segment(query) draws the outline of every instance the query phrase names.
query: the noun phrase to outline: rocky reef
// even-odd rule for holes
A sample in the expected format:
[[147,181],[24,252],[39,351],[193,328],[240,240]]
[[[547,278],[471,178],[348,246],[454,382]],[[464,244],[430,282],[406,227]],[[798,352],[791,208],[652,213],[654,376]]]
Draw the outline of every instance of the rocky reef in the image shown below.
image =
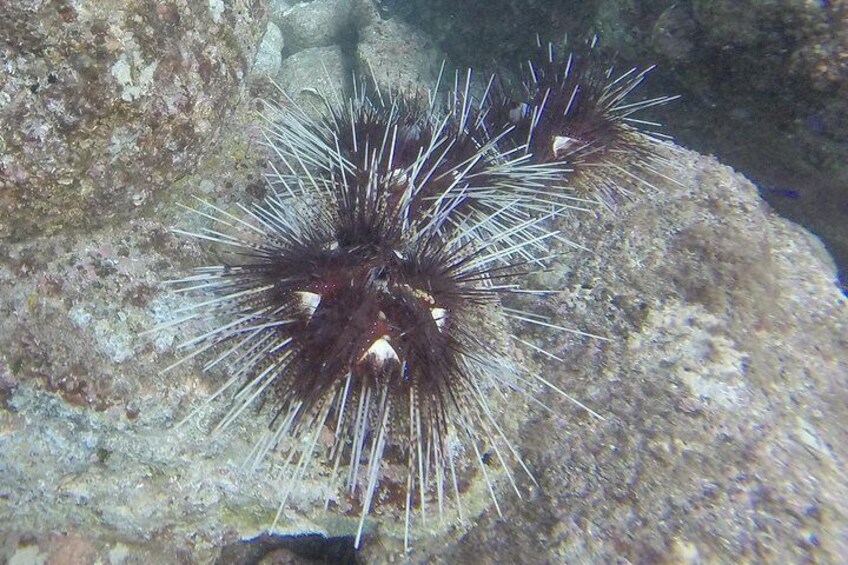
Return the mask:
[[[224,207],[260,200],[265,191],[256,97],[276,95],[269,78],[307,108],[349,84],[351,72],[373,72],[387,86],[423,88],[432,84],[444,55],[435,36],[395,15],[388,18],[367,0],[315,0],[309,3],[209,2],[136,3],[126,0],[85,13],[69,4],[22,4],[13,29],[2,23],[4,63],[19,70],[1,78],[3,240],[0,244],[0,559],[13,563],[183,563],[233,559],[233,548],[263,532],[276,512],[281,484],[273,471],[248,474],[241,464],[267,420],[267,406],[214,438],[203,425],[175,425],[218,387],[191,362],[162,375],[193,328],[146,333],[185,304],[162,283],[204,262],[211,251],[169,231],[175,225],[189,229],[203,220],[176,206],[194,194]],[[559,227],[587,250],[567,254],[543,282],[564,291],[548,303],[564,324],[609,337],[603,342],[569,334],[548,338],[544,345],[564,361],[536,360],[548,378],[605,416],[602,422],[555,398],[547,411],[528,401],[510,410],[521,417],[519,449],[539,484],[521,483],[522,499],[506,488],[501,501],[504,520],[489,508],[465,528],[423,530],[408,558],[412,562],[519,563],[605,561],[838,561],[848,553],[848,479],[844,471],[848,462],[848,302],[838,285],[835,264],[817,237],[774,212],[749,180],[713,158],[669,146],[663,182],[610,210],[572,216]],[[279,533],[350,534],[350,523],[323,511],[321,481],[306,479],[286,514]],[[359,559],[370,564],[399,560],[402,543],[376,513]],[[92,78],[75,77],[85,66],[45,64],[50,56],[74,62],[88,53],[81,42],[54,50],[66,32],[76,37],[102,19],[102,50],[91,52]],[[193,93],[192,112],[167,110],[168,93]],[[284,545],[269,544],[266,558],[308,563]],[[62,126],[58,108],[75,109],[77,122]],[[32,138],[34,123],[49,124]]]

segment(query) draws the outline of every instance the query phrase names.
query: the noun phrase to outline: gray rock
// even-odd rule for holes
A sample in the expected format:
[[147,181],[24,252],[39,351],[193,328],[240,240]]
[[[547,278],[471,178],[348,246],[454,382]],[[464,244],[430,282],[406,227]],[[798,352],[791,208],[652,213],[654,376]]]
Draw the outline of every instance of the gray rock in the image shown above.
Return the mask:
[[286,39],[286,52],[292,54],[308,48],[325,47],[338,43],[346,35],[352,35],[354,25],[353,14],[354,0],[315,0],[310,2],[295,4],[281,12],[276,19]]
[[282,20],[282,16],[295,2],[291,0],[270,0],[268,5],[269,19],[276,24],[279,25]]
[[367,18],[371,23],[361,30],[356,52],[358,72],[364,76],[372,76],[381,87],[389,87],[417,94],[426,100],[428,90],[434,87],[437,81],[442,63],[446,60],[446,56],[438,49],[430,38],[417,29],[397,18],[383,20],[378,17]]
[[274,78],[279,72],[282,61],[282,52],[284,45],[284,38],[278,26],[270,21],[258,49],[251,72],[252,78]]
[[760,200],[753,184],[710,158],[682,151],[673,157],[673,175],[683,186],[662,182],[656,194],[644,194],[610,214],[580,219],[565,232],[593,251],[570,265],[560,281],[565,297],[553,303],[565,325],[609,337],[605,344],[567,336],[548,344],[548,350],[564,360],[549,376],[607,418],[602,423],[581,417],[568,402],[553,402],[557,416],[541,415],[524,432],[521,447],[540,484],[524,501],[510,495],[506,521],[489,514],[459,542],[437,552],[446,562],[598,562],[625,561],[728,562],[759,559],[768,562],[840,562],[848,549],[848,518],[842,501],[848,497],[848,477],[843,473],[848,455],[848,389],[848,303],[836,284],[834,266],[819,240],[800,227],[776,215]]
[[329,46],[305,49],[285,59],[282,64],[277,83],[297,105],[316,117],[324,113],[326,100],[338,100],[346,94],[350,77],[350,73],[345,66],[341,50],[338,46]]
[[[499,498],[505,521],[489,511],[463,531],[420,536],[411,562],[565,562],[664,559],[729,561],[745,557],[779,561],[838,562],[848,549],[844,466],[848,453],[845,375],[848,370],[848,305],[834,283],[834,269],[815,237],[769,211],[749,182],[712,159],[681,151],[664,171],[682,183],[656,181],[658,189],[597,218],[576,216],[560,228],[594,252],[568,255],[549,281],[567,292],[547,305],[556,311],[562,325],[608,337],[607,343],[566,334],[535,338],[564,362],[545,362],[545,376],[606,417],[599,422],[555,395],[545,398],[554,415],[519,400],[505,418],[524,422],[517,445],[539,485],[521,479],[522,500],[504,485]],[[279,486],[274,471],[249,474],[239,468],[246,452],[267,421],[265,411],[244,419],[224,435],[210,438],[207,425],[173,426],[216,388],[215,378],[188,364],[160,374],[174,359],[175,345],[209,325],[167,330],[172,342],[137,334],[172,315],[185,302],[157,284],[186,266],[200,264],[207,251],[193,242],[173,237],[157,220],[138,220],[72,240],[56,237],[8,247],[0,271],[0,349],[0,513],[6,557],[32,558],[73,549],[104,558],[111,553],[168,564],[180,553],[193,561],[213,558],[216,546],[258,533],[275,513]],[[287,531],[351,532],[352,525],[313,505],[322,492],[320,479],[304,481],[282,527]],[[394,558],[397,524],[373,515],[376,536],[362,551],[372,563]],[[108,320],[118,342],[128,339],[134,356],[119,360],[104,345],[99,320]],[[222,205],[247,198],[237,190],[206,195]],[[187,216],[166,220],[196,230],[204,220]],[[216,179],[227,163],[214,164],[203,175]]]
[[107,221],[137,216],[139,208],[154,202],[166,186],[191,171],[205,147],[239,100],[243,80],[265,24],[264,0],[247,0],[239,11],[221,1],[197,0],[160,4],[130,0],[109,0],[84,7],[24,0],[4,5],[0,48],[3,70],[0,85],[0,239],[16,239],[70,228],[103,226]]

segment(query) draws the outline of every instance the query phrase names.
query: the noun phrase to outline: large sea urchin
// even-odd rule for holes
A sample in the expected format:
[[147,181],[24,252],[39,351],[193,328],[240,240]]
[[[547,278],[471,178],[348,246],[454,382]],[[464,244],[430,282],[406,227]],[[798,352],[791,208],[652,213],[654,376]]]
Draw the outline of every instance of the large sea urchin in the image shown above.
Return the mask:
[[[361,510],[357,544],[366,518],[378,493],[399,485],[406,494],[401,504],[408,529],[414,506],[425,520],[428,503],[447,513],[447,499],[453,500],[452,512],[462,518],[460,490],[469,473],[481,473],[498,505],[483,452],[491,453],[514,486],[512,467],[523,464],[493,413],[500,396],[516,388],[526,392],[548,383],[543,377],[522,374],[510,359],[506,316],[534,324],[556,327],[542,317],[498,308],[502,296],[523,293],[514,278],[522,266],[504,263],[507,256],[530,254],[544,236],[520,239],[505,247],[495,234],[486,245],[472,234],[480,222],[445,229],[452,213],[463,205],[464,189],[446,206],[441,199],[398,198],[397,173],[363,175],[360,168],[340,167],[330,175],[314,177],[309,191],[291,187],[288,174],[276,177],[290,196],[273,195],[252,209],[244,208],[245,220],[209,204],[196,211],[220,224],[196,233],[180,232],[231,247],[237,254],[225,265],[200,268],[196,275],[176,281],[185,289],[218,295],[190,307],[190,317],[214,315],[226,323],[181,345],[192,351],[186,359],[214,349],[218,355],[204,366],[205,371],[228,363],[233,375],[213,397],[238,386],[233,405],[217,426],[224,429],[266,392],[274,394],[278,408],[268,433],[258,442],[250,464],[256,467],[275,446],[288,456],[283,471],[293,486],[304,473],[312,471],[321,432],[331,429],[333,442],[322,458],[327,464],[327,485],[340,485]],[[529,218],[501,232],[504,239],[522,230],[543,231],[539,219]],[[332,488],[327,501],[339,497]],[[414,159],[409,168],[421,167]]]

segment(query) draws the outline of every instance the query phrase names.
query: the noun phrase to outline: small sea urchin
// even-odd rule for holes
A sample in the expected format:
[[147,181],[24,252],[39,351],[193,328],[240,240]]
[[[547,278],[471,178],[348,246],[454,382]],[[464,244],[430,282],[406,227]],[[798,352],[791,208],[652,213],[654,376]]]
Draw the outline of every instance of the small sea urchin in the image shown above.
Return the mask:
[[614,203],[619,195],[629,195],[631,184],[638,188],[650,185],[649,176],[661,174],[656,170],[660,146],[667,147],[667,137],[659,131],[660,124],[641,118],[637,114],[675,100],[678,96],[663,96],[633,101],[633,94],[655,67],[634,68],[618,74],[614,65],[603,62],[596,36],[592,37],[585,49],[572,52],[562,58],[556,45],[538,43],[538,55],[526,63],[522,71],[521,85],[516,90],[500,82],[486,101],[486,120],[494,130],[510,130],[501,143],[508,148],[523,147],[532,155],[532,163],[561,163],[569,166],[568,185],[579,195],[593,198],[605,205]]
[[[360,88],[346,103],[329,104],[329,118],[317,121],[288,101],[272,109],[265,136],[274,156],[268,177],[271,194],[261,203],[232,213],[205,201],[194,211],[214,225],[185,235],[211,241],[233,251],[224,264],[198,268],[194,275],[172,282],[182,291],[213,296],[186,308],[181,319],[214,318],[220,325],[178,346],[188,353],[171,367],[210,353],[203,371],[225,368],[230,377],[208,401],[230,392],[234,400],[216,428],[225,429],[258,399],[274,398],[272,422],[248,459],[254,469],[272,452],[279,452],[286,485],[277,519],[301,477],[320,475],[327,486],[326,504],[358,517],[356,544],[360,544],[366,519],[375,505],[395,507],[403,520],[405,544],[410,541],[414,513],[425,523],[431,507],[440,515],[463,520],[462,493],[471,477],[482,478],[499,513],[494,465],[521,497],[514,469],[521,466],[532,479],[496,410],[515,393],[534,401],[537,388],[551,390],[601,418],[542,375],[521,369],[514,360],[514,348],[525,348],[554,360],[558,357],[511,333],[512,321],[561,331],[574,331],[521,306],[520,299],[548,291],[521,289],[522,275],[546,263],[554,240],[562,239],[551,223],[570,210],[587,204],[565,186],[578,175],[587,175],[593,200],[607,196],[606,155],[618,152],[638,154],[640,138],[630,127],[631,112],[665,102],[667,98],[627,104],[624,99],[644,78],[644,72],[597,76],[571,59],[563,66],[548,51],[548,69],[532,66],[533,80],[525,85],[530,100],[517,105],[493,95],[491,79],[478,103],[471,98],[471,74],[457,79],[445,105]],[[600,172],[583,173],[590,164]]]

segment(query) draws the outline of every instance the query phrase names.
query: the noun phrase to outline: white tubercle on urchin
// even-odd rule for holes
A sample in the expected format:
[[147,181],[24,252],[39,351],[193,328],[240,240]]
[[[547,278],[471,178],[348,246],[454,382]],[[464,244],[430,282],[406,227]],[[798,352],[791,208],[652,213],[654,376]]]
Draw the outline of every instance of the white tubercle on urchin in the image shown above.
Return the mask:
[[472,100],[470,74],[457,78],[445,104],[419,101],[398,94],[358,88],[350,100],[328,104],[329,118],[317,121],[287,99],[270,107],[264,138],[272,153],[269,195],[262,203],[231,212],[206,201],[190,209],[212,224],[200,230],[176,232],[217,244],[231,252],[224,264],[199,267],[193,275],[171,282],[181,292],[210,296],[182,310],[168,327],[199,318],[216,319],[218,326],[177,346],[185,354],[165,370],[209,354],[202,371],[223,371],[228,379],[203,405],[229,395],[230,407],[214,428],[222,432],[262,398],[273,398],[269,427],[252,449],[247,466],[255,470],[273,454],[279,459],[285,486],[272,530],[282,517],[293,491],[304,477],[321,477],[327,488],[324,507],[357,516],[356,545],[360,545],[368,516],[376,506],[402,519],[404,544],[408,548],[419,524],[425,525],[432,508],[447,523],[466,519],[462,496],[473,478],[482,480],[499,514],[498,474],[522,497],[515,471],[519,466],[534,480],[498,413],[513,395],[544,406],[536,392],[550,390],[599,419],[603,418],[552,380],[514,362],[514,350],[523,349],[560,362],[561,358],[510,330],[512,322],[604,340],[503,300],[552,291],[522,289],[522,277],[547,263],[553,241],[568,241],[551,227],[559,217],[626,190],[606,172],[622,168],[635,178],[651,171],[649,143],[660,142],[635,130],[631,112],[664,103],[671,98],[629,103],[624,99],[644,79],[644,72],[604,73],[601,83],[588,69],[577,73],[570,57],[563,68],[549,49],[547,70],[531,65],[530,102],[508,103],[489,81],[479,102]]

